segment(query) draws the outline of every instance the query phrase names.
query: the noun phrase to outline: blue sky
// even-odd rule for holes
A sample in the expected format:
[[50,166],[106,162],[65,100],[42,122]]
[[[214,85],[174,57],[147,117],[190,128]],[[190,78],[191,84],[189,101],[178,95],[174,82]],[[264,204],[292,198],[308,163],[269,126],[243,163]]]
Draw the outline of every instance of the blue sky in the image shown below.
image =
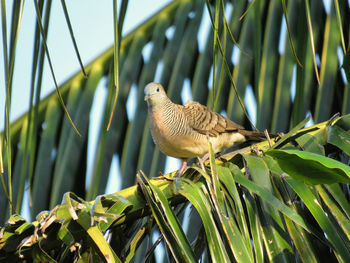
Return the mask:
[[[66,2],[73,29],[83,63],[86,64],[95,58],[107,48],[113,44],[113,1],[75,0]],[[36,16],[35,17],[34,1],[25,1],[23,16],[17,47],[17,51],[13,85],[13,97],[11,111],[11,120],[15,120],[28,109],[29,101],[33,46],[34,27]],[[61,1],[52,1],[51,19],[48,37],[48,46],[53,65],[56,78],[59,84],[63,82],[80,69],[69,33],[61,4]],[[142,1],[138,0],[130,0],[125,20],[123,31],[124,35],[130,31],[164,6],[171,1],[153,0]],[[2,41],[1,40],[0,69],[0,111],[0,130],[3,130],[4,124],[5,91],[3,53]],[[54,89],[54,83],[46,60],[41,97],[44,97]],[[10,30],[11,9],[13,1],[6,1],[7,9],[7,16],[8,34]]]

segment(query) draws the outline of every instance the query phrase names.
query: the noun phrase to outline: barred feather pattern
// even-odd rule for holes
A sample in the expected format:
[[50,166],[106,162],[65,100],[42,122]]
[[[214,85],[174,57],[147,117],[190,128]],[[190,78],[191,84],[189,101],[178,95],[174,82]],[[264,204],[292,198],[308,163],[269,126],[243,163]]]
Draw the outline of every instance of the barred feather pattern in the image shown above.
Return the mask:
[[221,115],[196,102],[188,102],[184,106],[173,103],[168,97],[162,86],[158,83],[150,83],[145,88],[145,99],[148,105],[148,114],[150,122],[150,127],[152,136],[155,143],[164,154],[184,160],[190,158],[204,156],[208,151],[208,136],[213,148],[214,152],[219,152],[238,143],[246,141],[246,137],[261,135],[251,131],[247,131],[241,126]]

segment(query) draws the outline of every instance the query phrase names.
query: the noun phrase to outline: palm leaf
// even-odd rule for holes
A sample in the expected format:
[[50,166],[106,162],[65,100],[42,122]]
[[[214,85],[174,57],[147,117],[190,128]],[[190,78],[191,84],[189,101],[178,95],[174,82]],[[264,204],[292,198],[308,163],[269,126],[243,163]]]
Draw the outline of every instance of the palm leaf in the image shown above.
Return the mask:
[[[284,6],[278,1],[259,1],[208,5],[203,1],[176,0],[121,39],[119,47],[111,47],[84,67],[88,78],[79,71],[59,86],[61,101],[54,91],[39,102],[45,45],[37,28],[33,61],[32,94],[37,94],[36,101],[32,95],[30,110],[10,125],[9,120],[10,113],[12,68],[22,5],[14,3],[9,51],[4,44],[6,79],[6,130],[0,135],[4,173],[1,173],[0,202],[0,222],[7,223],[0,233],[0,257],[10,259],[33,257],[36,261],[97,258],[114,261],[143,257],[152,246],[152,238],[158,226],[166,241],[160,243],[169,248],[168,254],[182,260],[181,249],[186,248],[186,259],[221,260],[274,260],[289,261],[298,258],[306,261],[319,260],[325,256],[347,262],[349,253],[348,208],[345,200],[349,197],[347,185],[326,176],[339,173],[339,169],[330,168],[326,159],[320,158],[322,166],[317,166],[333,185],[322,187],[306,185],[293,177],[293,169],[280,163],[279,159],[291,149],[301,150],[348,164],[348,144],[349,116],[301,131],[298,125],[310,112],[316,122],[326,121],[336,112],[347,113],[349,102],[348,83],[340,71],[344,55],[344,71],[349,75],[344,45],[348,45],[349,6],[346,1],[331,2],[329,13],[321,3],[293,1]],[[178,180],[172,182],[152,180],[143,187],[151,196],[161,190],[172,206],[199,197],[202,203],[193,206],[199,210],[187,220],[203,230],[191,229],[181,232],[178,227],[187,222],[180,211],[177,221],[162,197],[158,200],[147,199],[153,210],[149,211],[142,196],[134,186],[138,169],[152,177],[165,169],[166,157],[154,146],[149,132],[142,87],[154,80],[162,83],[173,101],[181,103],[181,90],[190,83],[193,99],[214,108],[250,129],[252,125],[275,132],[287,132],[290,127],[297,127],[276,143],[270,157],[243,155],[228,154],[233,165],[216,166],[212,158],[211,165],[203,170],[197,166],[193,172],[194,181]],[[118,158],[121,165],[121,186],[125,189],[112,196],[96,197],[105,193],[114,158]],[[9,217],[12,211],[21,212],[27,184],[32,221],[39,212],[50,209],[50,214],[42,213],[32,224],[17,216]],[[108,95],[104,98],[102,123],[96,123],[93,117],[94,99],[98,89],[105,89]],[[92,126],[98,127],[97,147],[93,154],[92,169],[87,171],[87,162]],[[251,114],[248,92],[250,87],[257,107],[257,122],[249,123],[253,116],[247,116],[240,103],[239,95]],[[43,34],[48,29],[51,2],[39,1],[37,11],[44,13]],[[82,137],[78,137],[60,105],[62,100]],[[293,154],[292,163],[315,162],[305,154]],[[124,1],[116,37],[120,37],[127,1]],[[136,114],[131,117],[126,104],[131,99],[136,102]],[[281,34],[283,15],[288,16],[288,34]],[[114,110],[112,103],[115,93],[117,76],[119,80],[118,101]],[[6,28],[6,18],[2,1],[2,26]],[[209,10],[212,12],[215,31],[211,31]],[[108,133],[107,124],[112,110],[114,114]],[[236,236],[242,241],[235,246],[232,242]],[[49,249],[47,237],[56,245]],[[339,178],[347,177],[346,169],[341,169],[343,173]],[[109,235],[108,243],[102,240],[103,235]],[[209,27],[203,29],[205,20],[209,21]],[[136,97],[131,98],[132,91],[136,88]],[[2,37],[7,44],[6,30]],[[286,172],[292,178],[283,178]],[[268,148],[266,143],[257,147]],[[200,210],[209,206],[211,211]],[[320,204],[315,208],[314,199]],[[193,251],[188,251],[188,243]]]
[[[144,177],[139,179],[138,185],[113,194],[100,197],[91,202],[87,202],[72,193],[65,194],[63,203],[57,206],[49,213],[40,214],[37,221],[30,223],[18,216],[12,216],[1,232],[0,246],[3,260],[17,257],[30,258],[33,252],[37,258],[42,258],[46,255],[57,255],[55,261],[75,257],[79,254],[89,253],[107,260],[125,261],[129,256],[128,252],[135,253],[131,242],[116,243],[112,248],[100,238],[108,232],[112,241],[124,237],[139,240],[151,235],[154,224],[159,227],[171,252],[170,256],[180,261],[193,262],[195,253],[197,258],[202,257],[207,248],[213,261],[234,260],[241,262],[255,259],[259,261],[264,258],[289,262],[299,256],[302,260],[313,259],[320,260],[321,256],[334,257],[345,262],[349,259],[349,222],[347,203],[344,198],[350,193],[335,186],[342,186],[342,178],[333,176],[335,172],[350,177],[349,169],[332,168],[328,163],[336,162],[342,154],[337,148],[329,153],[334,159],[320,155],[314,160],[324,165],[318,167],[318,177],[308,181],[310,170],[300,169],[300,163],[309,161],[315,155],[303,150],[299,145],[292,146],[296,139],[307,135],[314,137],[322,136],[335,127],[342,129],[341,120],[349,125],[349,115],[343,118],[339,118],[332,124],[323,123],[307,129],[300,130],[279,150],[270,150],[267,142],[257,144],[256,149],[267,154],[258,154],[247,149],[245,154],[239,153],[232,158],[232,152],[222,157],[231,161],[226,163],[211,159],[207,167],[200,168],[196,165],[186,173],[187,178],[148,180]],[[207,244],[195,252],[195,245],[190,246],[180,222],[180,214],[175,213],[170,207],[187,201],[191,202],[199,214],[206,234]],[[145,225],[141,219],[151,213],[156,220],[147,222],[152,225],[145,232]],[[286,153],[298,155],[298,158],[290,158],[287,167],[281,161]],[[331,184],[328,188],[320,185],[326,176]],[[61,252],[75,245],[80,248],[63,254]],[[262,232],[254,230],[257,224],[262,228]],[[300,197],[305,206],[301,206],[296,196]],[[330,143],[326,139],[322,145],[328,147]],[[308,244],[308,251],[304,251],[304,244]],[[44,240],[55,240],[53,244]],[[255,245],[251,247],[251,237]],[[142,193],[138,190],[138,186],[142,189]],[[331,173],[329,169],[337,170]],[[300,176],[295,176],[296,171]],[[255,215],[255,220],[250,216]]]

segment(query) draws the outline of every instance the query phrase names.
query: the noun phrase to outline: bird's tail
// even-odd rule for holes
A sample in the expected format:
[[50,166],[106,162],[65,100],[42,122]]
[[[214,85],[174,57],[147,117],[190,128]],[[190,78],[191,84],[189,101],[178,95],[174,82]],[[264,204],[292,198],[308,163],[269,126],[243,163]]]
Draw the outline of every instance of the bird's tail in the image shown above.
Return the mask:
[[[267,138],[264,132],[253,131],[245,130],[239,130],[239,132],[250,140],[266,140]],[[268,135],[270,138],[274,138],[279,136],[275,134],[274,134],[268,133]]]

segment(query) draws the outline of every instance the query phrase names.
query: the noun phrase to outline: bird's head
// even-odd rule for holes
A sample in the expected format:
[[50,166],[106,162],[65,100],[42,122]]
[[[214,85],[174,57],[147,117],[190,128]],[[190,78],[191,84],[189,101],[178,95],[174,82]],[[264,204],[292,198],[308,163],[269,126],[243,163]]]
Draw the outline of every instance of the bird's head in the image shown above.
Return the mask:
[[168,100],[168,98],[164,89],[161,84],[154,82],[150,82],[152,83],[147,84],[144,90],[145,97],[144,98],[145,100],[149,106],[155,106],[164,102]]

